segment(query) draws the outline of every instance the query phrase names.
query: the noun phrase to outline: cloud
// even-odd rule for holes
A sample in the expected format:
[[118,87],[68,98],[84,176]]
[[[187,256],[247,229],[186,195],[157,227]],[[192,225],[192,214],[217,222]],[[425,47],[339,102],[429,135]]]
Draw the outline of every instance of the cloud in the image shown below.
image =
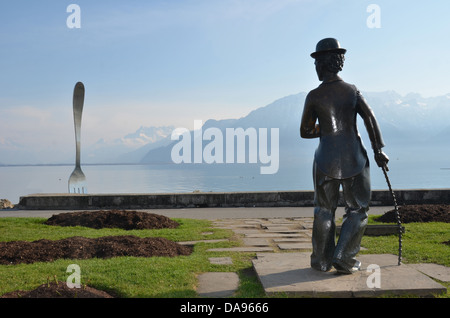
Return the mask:
[[[13,145],[17,148],[26,149],[30,151],[43,151],[43,149],[65,149],[70,137],[73,141],[73,121],[61,109],[55,108],[43,108],[38,106],[22,105],[23,106],[5,107],[0,108],[0,118],[2,118],[2,124],[0,127],[0,134],[5,142],[1,146]],[[72,123],[72,128],[69,127]]]
[[31,121],[36,122],[34,121],[43,122],[47,121],[51,116],[51,112],[48,110],[41,109],[31,106],[18,106],[20,107],[8,108],[4,109],[2,115],[8,118],[21,119],[21,121]]
[[198,119],[200,120],[230,118],[239,118],[248,114],[256,106],[247,104],[237,105],[233,105],[213,100],[209,101],[199,98],[195,100],[190,99],[184,100],[181,98],[169,98],[166,100],[136,100],[124,98],[120,100],[90,104],[86,103],[83,113],[82,126],[82,140],[88,144],[96,142],[101,138],[108,142],[124,136],[135,131],[140,127],[161,126],[185,127],[192,130],[194,120]]

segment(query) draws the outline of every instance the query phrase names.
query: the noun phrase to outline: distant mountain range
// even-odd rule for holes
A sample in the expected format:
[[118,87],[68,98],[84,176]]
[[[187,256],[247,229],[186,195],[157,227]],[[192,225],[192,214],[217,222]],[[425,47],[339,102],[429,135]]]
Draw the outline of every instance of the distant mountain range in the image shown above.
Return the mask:
[[[215,120],[211,119],[205,122],[202,128],[203,132],[210,128],[218,128],[225,138],[227,128],[235,130],[239,128],[246,130],[253,127],[257,132],[260,128],[267,128],[270,135],[270,128],[279,128],[279,154],[280,162],[285,162],[291,160],[297,160],[302,153],[310,155],[315,146],[313,142],[305,142],[300,139],[299,130],[299,125],[304,101],[306,93],[299,93],[299,94],[288,96],[280,99],[267,106],[259,108],[249,113],[247,116],[237,119]],[[138,162],[143,164],[154,163],[167,163],[172,162],[171,155],[172,148],[178,141],[172,141],[168,135],[166,145],[151,150]],[[246,139],[246,153],[248,157],[250,140]],[[210,142],[203,140],[203,147]],[[191,131],[192,141],[194,139]],[[223,148],[225,149],[225,140]],[[271,148],[269,145],[269,154]]]
[[[410,94],[403,96],[393,91],[376,93],[367,92],[363,94],[376,116],[382,131],[386,146],[385,151],[393,158],[407,160],[427,160],[431,161],[450,159],[450,94],[442,96],[426,98],[422,97],[418,94]],[[210,127],[215,127],[221,130],[225,136],[225,128],[279,128],[280,148],[280,164],[287,163],[299,163],[310,160],[319,140],[309,140],[301,139],[299,135],[299,127],[306,93],[302,92],[279,99],[268,105],[257,109],[251,112],[246,116],[238,119],[216,120],[210,119],[203,124],[203,132]],[[136,155],[127,157],[133,163],[166,163],[171,162],[171,152],[173,145],[179,141],[172,141],[169,134],[165,139],[161,140],[159,144],[152,144],[152,150],[148,146],[132,153]],[[359,130],[365,145],[371,154],[370,143],[363,122],[359,118]],[[142,156],[144,149],[148,151]]]
[[85,155],[83,159],[85,163],[137,163],[151,150],[163,146],[167,143],[167,139],[175,128],[173,126],[151,127],[141,127],[138,130],[123,137],[108,143],[101,139],[92,145],[82,150]]
[[[450,94],[434,97],[424,97],[413,93],[403,96],[393,91],[384,92],[362,92],[374,112],[381,128],[386,145],[385,149],[389,156],[398,160],[427,160],[431,162],[437,160],[447,160],[450,164]],[[319,140],[311,140],[301,139],[299,135],[299,128],[306,92],[295,94],[281,98],[266,106],[258,108],[241,118],[235,119],[217,120],[211,119],[203,123],[203,131],[212,127],[217,128],[225,135],[226,128],[269,128],[279,128],[279,152],[280,164],[309,162],[313,156]],[[173,147],[178,141],[171,140],[171,135],[176,127],[170,126],[163,127],[141,127],[134,132],[111,142],[105,142],[102,138],[90,146],[82,149],[82,163],[135,164],[172,163],[171,152]],[[361,119],[358,127],[364,143],[370,152],[370,144]],[[9,163],[7,150],[3,149],[0,141],[1,162]],[[204,146],[210,141],[202,141]]]

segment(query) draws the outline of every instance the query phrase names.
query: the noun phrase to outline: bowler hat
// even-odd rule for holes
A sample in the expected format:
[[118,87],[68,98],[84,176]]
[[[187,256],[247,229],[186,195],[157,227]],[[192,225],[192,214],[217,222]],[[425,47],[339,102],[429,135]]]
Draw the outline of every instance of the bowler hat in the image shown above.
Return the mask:
[[332,52],[345,54],[346,53],[346,49],[340,47],[339,41],[333,38],[326,38],[319,41],[316,46],[316,52],[311,53],[311,57],[315,58],[319,55],[323,53]]

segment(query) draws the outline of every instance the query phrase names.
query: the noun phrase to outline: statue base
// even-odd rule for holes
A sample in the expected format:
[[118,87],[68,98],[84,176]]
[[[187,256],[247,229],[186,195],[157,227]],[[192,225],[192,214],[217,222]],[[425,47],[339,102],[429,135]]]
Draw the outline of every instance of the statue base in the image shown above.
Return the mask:
[[306,253],[257,253],[257,259],[253,260],[253,267],[267,295],[273,295],[280,293],[288,296],[348,298],[353,297],[369,297],[410,295],[423,297],[445,293],[447,289],[424,274],[410,266],[404,264],[398,265],[398,256],[389,254],[372,254],[358,255],[357,259],[362,263],[360,270],[352,274],[344,275],[339,273],[334,269],[328,272],[318,271],[310,267],[310,252]]

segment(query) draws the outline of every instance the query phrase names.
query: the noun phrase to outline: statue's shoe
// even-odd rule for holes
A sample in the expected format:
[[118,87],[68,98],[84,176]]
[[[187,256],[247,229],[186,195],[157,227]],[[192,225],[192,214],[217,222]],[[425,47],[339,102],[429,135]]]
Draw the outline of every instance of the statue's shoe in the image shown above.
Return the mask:
[[361,264],[361,262],[357,260],[356,261],[353,267],[350,267],[340,260],[334,260],[333,262],[333,266],[337,271],[338,273],[343,274],[351,274],[359,270],[360,270]]

